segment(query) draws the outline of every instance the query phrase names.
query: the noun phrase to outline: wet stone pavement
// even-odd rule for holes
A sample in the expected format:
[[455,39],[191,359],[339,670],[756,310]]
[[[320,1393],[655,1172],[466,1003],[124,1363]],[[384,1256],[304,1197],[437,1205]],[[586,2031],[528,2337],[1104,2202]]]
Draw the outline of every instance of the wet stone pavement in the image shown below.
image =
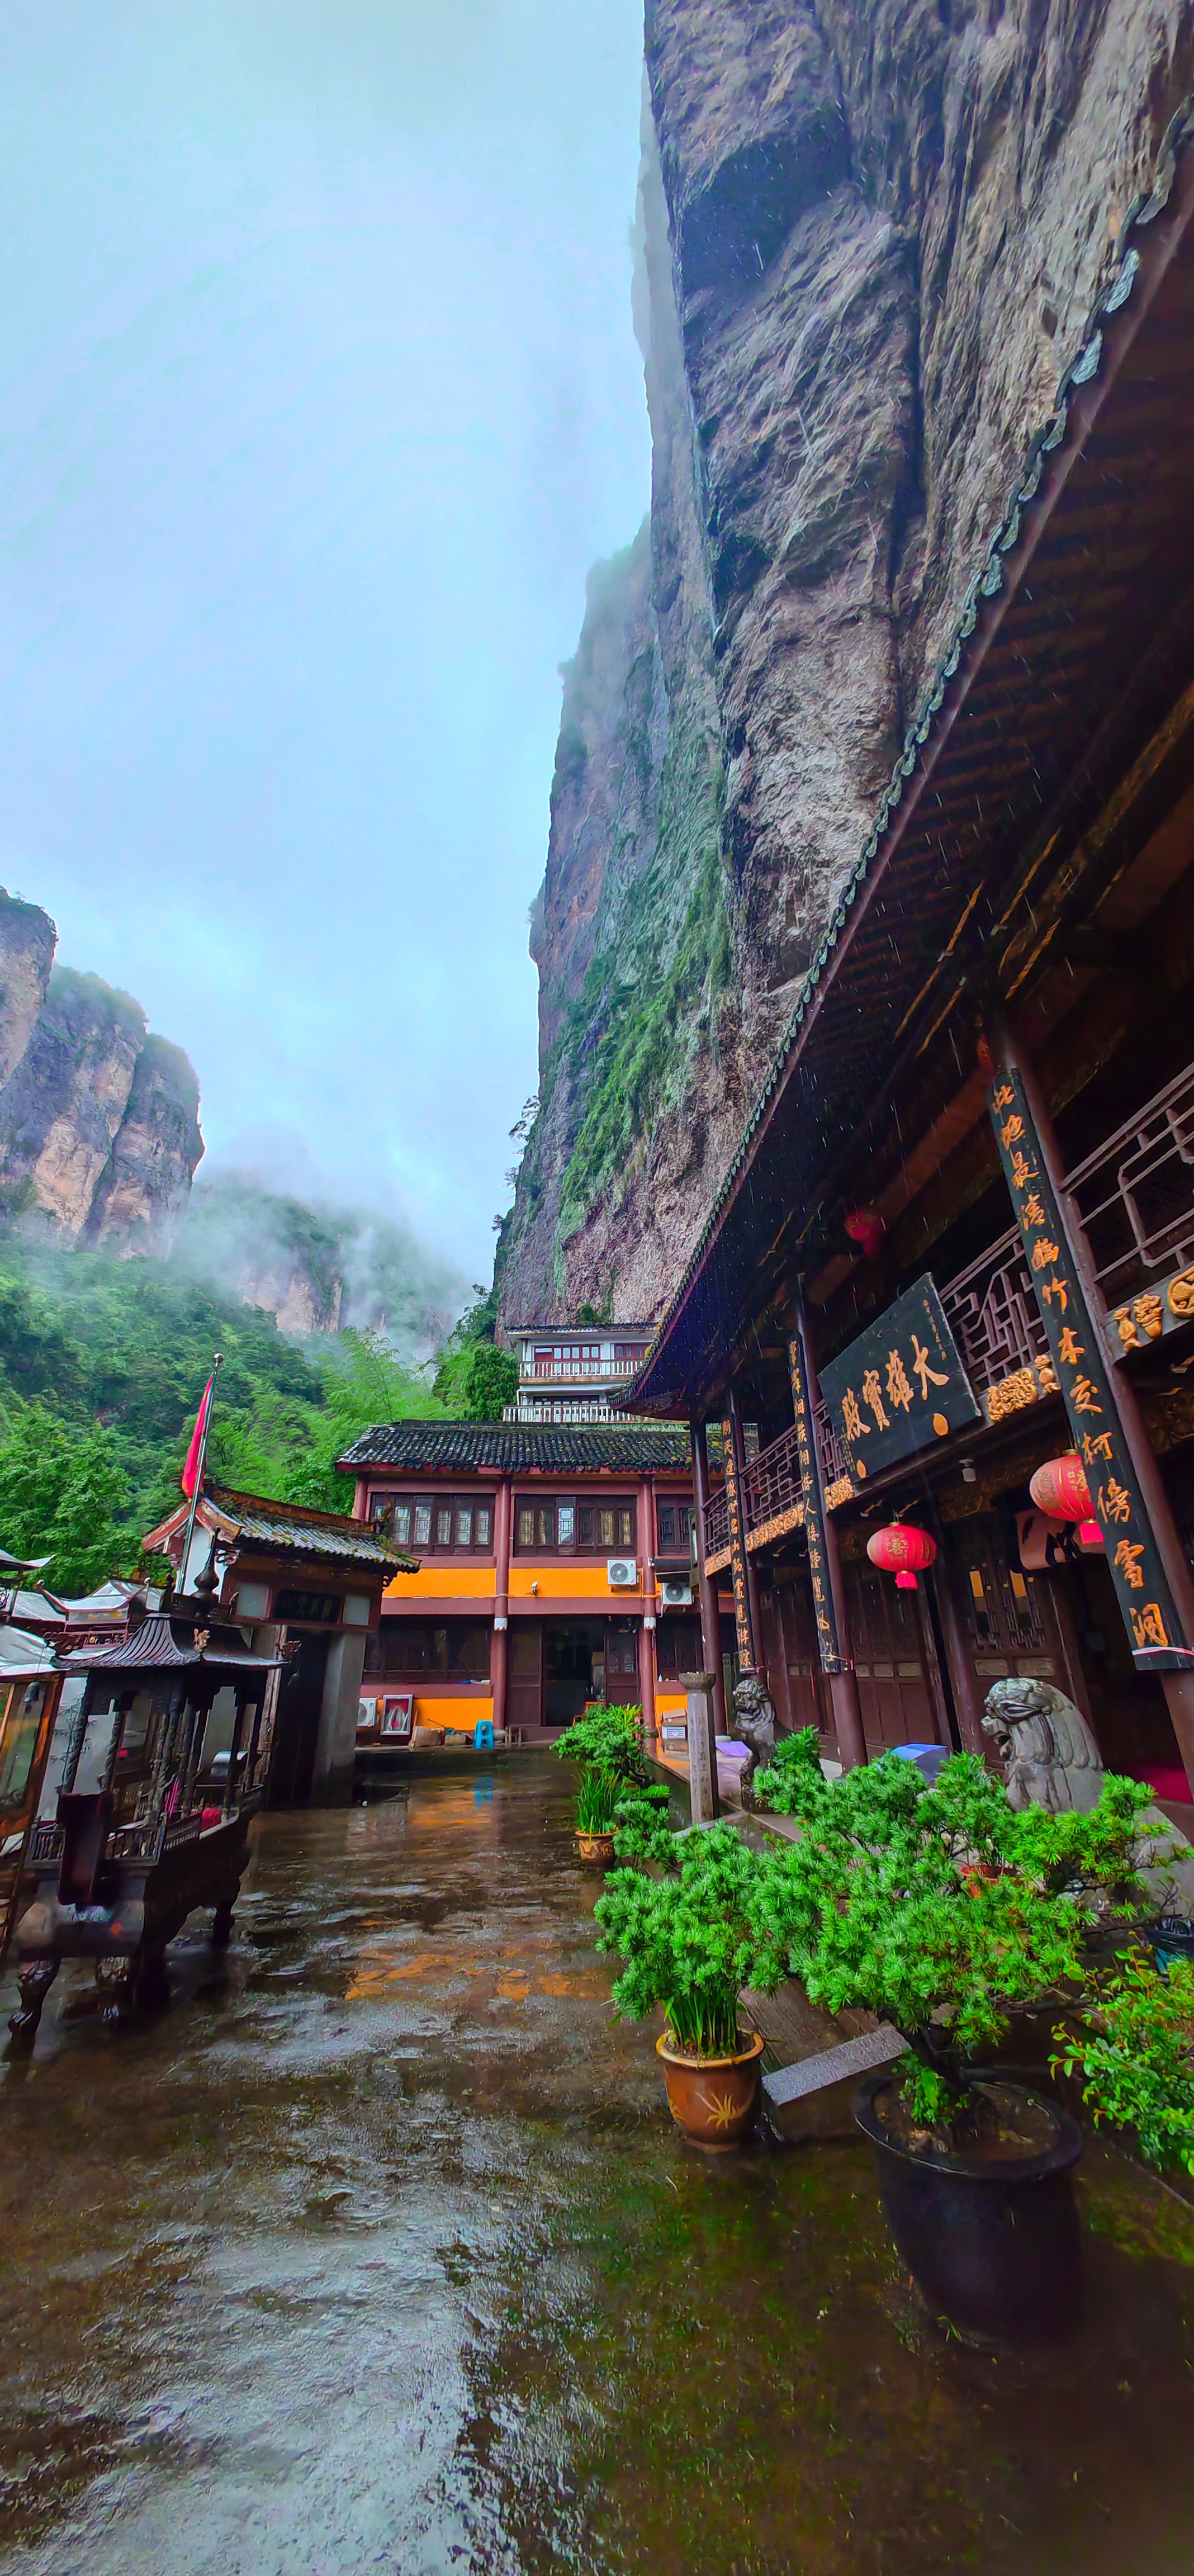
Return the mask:
[[549,1756],[427,1780],[367,1809],[266,1818],[226,1961],[206,1949],[200,1917],[172,1952],[172,2010],[124,2033],[57,2017],[83,1970],[59,1978],[33,2062],[0,2080],[3,2234],[0,2555],[4,2566],[56,2576],[337,2576],[373,2569],[422,2576],[651,2569],[653,2576],[901,2576],[954,2567],[1018,2576],[1185,2576],[1194,2554],[1194,2214],[1107,2149],[1091,2149],[1082,2168],[1092,2305],[1088,2329],[1065,2357],[1025,2363],[979,2356],[925,2325],[889,2245],[862,2143],[771,2149],[706,2162],[670,2128],[648,2029],[610,2021],[610,1966],[593,1953],[589,1920],[598,1882],[573,1860],[566,1782]]

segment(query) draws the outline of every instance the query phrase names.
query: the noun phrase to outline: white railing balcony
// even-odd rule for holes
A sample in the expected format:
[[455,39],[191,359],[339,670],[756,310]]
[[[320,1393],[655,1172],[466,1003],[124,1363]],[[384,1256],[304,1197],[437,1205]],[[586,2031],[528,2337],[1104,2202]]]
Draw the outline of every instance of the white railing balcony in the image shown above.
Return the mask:
[[611,1413],[608,1402],[600,1398],[547,1397],[539,1401],[520,1397],[516,1403],[503,1408],[503,1421],[529,1424],[599,1424],[612,1422],[618,1426],[633,1427],[637,1418],[628,1415]]
[[635,1373],[641,1362],[641,1354],[632,1359],[601,1359],[575,1361],[559,1359],[536,1359],[520,1373],[520,1386],[532,1386],[538,1383],[579,1384],[597,1383],[624,1379]]

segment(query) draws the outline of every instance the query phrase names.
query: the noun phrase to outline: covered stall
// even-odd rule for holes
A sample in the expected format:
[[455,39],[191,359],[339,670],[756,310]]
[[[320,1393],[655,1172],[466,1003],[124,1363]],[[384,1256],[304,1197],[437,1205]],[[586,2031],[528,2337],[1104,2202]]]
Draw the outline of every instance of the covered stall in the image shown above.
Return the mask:
[[[252,1652],[238,1627],[215,1624],[203,1604],[191,1602],[168,1614],[149,1615],[123,1637],[61,1657],[62,1672],[84,1684],[69,1717],[53,1813],[39,1820],[30,1840],[27,1868],[36,1888],[18,1922],[16,1936],[21,2003],[9,2024],[16,2052],[32,2048],[47,1993],[64,1958],[92,1958],[111,2013],[168,1999],[163,1952],[193,1908],[214,1908],[213,1942],[226,1944],[247,1855],[247,1828],[261,1801],[259,1750],[266,1686],[280,1659]],[[216,1770],[209,1748],[218,1739],[227,1749]]]

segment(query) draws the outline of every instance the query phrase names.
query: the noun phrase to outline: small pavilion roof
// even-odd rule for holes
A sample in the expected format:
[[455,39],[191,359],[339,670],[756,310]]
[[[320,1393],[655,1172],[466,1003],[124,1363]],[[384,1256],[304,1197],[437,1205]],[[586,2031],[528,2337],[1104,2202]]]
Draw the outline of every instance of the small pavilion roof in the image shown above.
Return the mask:
[[[267,1499],[206,1481],[196,1517],[198,1527],[271,1553],[317,1559],[389,1579],[396,1572],[417,1572],[417,1562],[405,1556],[370,1526],[345,1515]],[[185,1524],[190,1504],[185,1501],[141,1542],[147,1552],[159,1552]]]
[[67,1672],[98,1672],[129,1677],[188,1672],[266,1673],[278,1667],[282,1659],[253,1654],[239,1628],[224,1624],[207,1625],[191,1617],[172,1617],[166,1613],[151,1614],[129,1635],[62,1655],[59,1668]]

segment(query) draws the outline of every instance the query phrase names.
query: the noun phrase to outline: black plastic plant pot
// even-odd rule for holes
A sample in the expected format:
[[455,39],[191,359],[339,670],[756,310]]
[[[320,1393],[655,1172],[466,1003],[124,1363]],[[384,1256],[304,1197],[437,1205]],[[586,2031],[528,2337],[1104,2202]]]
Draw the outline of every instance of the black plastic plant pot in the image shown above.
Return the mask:
[[[968,2337],[996,2344],[1054,2344],[1065,2340],[1080,2324],[1082,2309],[1081,2246],[1072,2175],[1083,2144],[1080,2128],[1066,2113],[1033,2091],[1032,2100],[1046,2111],[1055,2133],[1051,2146],[1036,2155],[985,2160],[934,2149],[918,2154],[888,2131],[882,2116],[884,2096],[895,2095],[890,2071],[882,2070],[864,2081],[855,2099],[855,2118],[874,2149],[884,2207],[895,2242],[929,2311]],[[1008,2083],[1005,2069],[985,2070],[987,2081]]]

